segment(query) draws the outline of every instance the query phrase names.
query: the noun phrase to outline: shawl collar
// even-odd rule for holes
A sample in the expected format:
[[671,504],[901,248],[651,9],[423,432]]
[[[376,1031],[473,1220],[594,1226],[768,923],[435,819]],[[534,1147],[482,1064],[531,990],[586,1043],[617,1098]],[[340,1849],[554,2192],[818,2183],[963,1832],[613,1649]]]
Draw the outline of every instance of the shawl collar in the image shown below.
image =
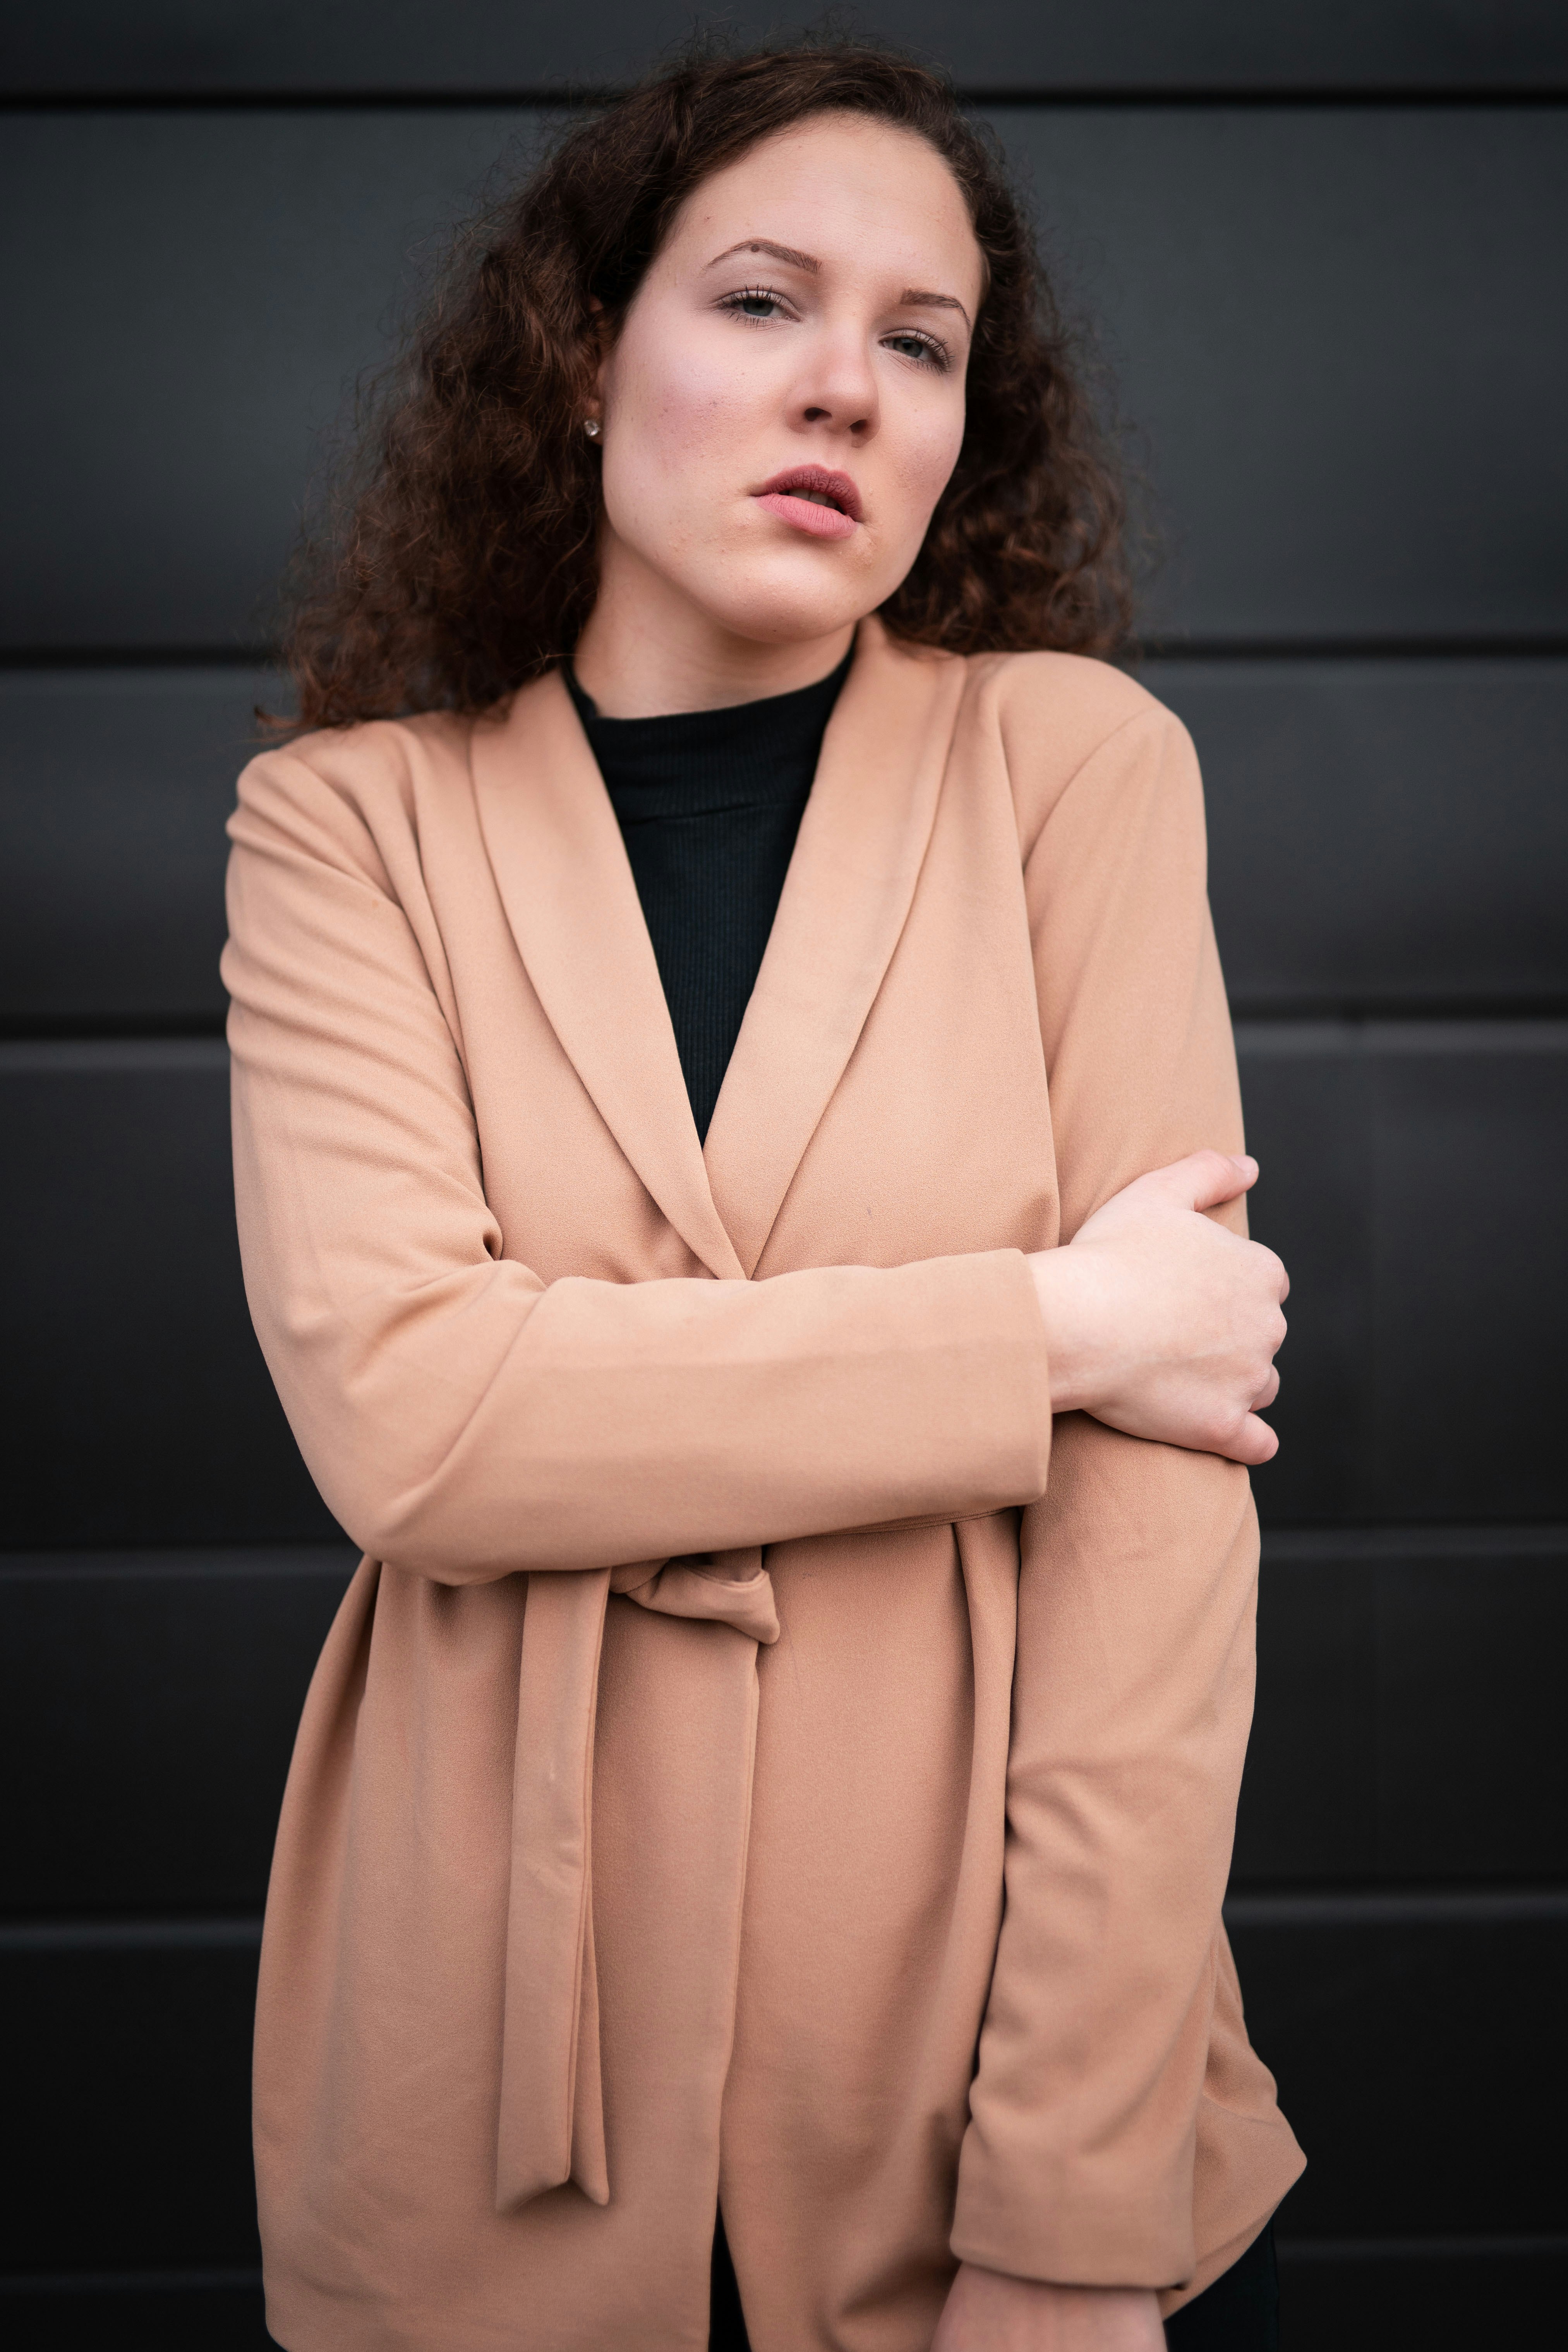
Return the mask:
[[705,1156],[714,1198],[748,1277],[753,1273],[812,1135],[847,1065],[906,922],[928,844],[966,675],[961,658],[897,647],[875,618],[860,625],[854,664],[833,714],[770,940],[708,1134]]
[[717,1277],[752,1276],[811,1137],[852,1055],[906,920],[931,832],[966,672],[963,660],[895,647],[873,619],[860,625],[855,660],[832,719],[766,951],[703,1150],[699,1145],[658,971],[614,810],[560,675],[552,673],[519,692],[503,718],[476,727],[471,760],[481,828],[509,922],[544,1013],[621,1149],[673,1227]]
[[472,738],[472,770],[480,825],[509,924],[546,1016],[616,1139],[659,1208],[703,1265],[720,1279],[743,1274],[711,1196],[657,962],[614,810],[560,674],[552,673],[519,692],[501,719],[480,721]]

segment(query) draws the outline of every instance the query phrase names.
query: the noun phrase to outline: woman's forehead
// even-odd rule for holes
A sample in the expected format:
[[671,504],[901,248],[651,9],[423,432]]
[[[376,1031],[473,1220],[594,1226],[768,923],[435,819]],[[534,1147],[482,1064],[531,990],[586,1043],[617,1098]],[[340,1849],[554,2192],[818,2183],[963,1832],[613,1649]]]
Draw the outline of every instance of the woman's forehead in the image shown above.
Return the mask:
[[683,275],[707,267],[752,240],[825,268],[845,261],[939,262],[963,280],[952,289],[967,300],[979,292],[984,266],[963,193],[944,160],[917,133],[860,115],[818,116],[770,135],[700,183],[681,206],[665,249]]

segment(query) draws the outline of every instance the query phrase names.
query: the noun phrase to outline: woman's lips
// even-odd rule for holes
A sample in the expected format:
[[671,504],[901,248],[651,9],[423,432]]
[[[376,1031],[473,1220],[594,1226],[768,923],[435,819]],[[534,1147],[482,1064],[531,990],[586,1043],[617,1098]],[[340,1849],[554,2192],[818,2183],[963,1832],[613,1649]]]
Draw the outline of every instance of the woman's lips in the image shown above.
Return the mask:
[[816,466],[793,468],[773,478],[753,495],[758,504],[775,517],[809,535],[830,540],[844,540],[858,529],[861,509],[858,489],[848,476]]
[[810,535],[826,539],[840,540],[852,535],[859,527],[852,517],[833,507],[813,503],[801,497],[782,493],[767,493],[759,496],[756,502],[768,512]]

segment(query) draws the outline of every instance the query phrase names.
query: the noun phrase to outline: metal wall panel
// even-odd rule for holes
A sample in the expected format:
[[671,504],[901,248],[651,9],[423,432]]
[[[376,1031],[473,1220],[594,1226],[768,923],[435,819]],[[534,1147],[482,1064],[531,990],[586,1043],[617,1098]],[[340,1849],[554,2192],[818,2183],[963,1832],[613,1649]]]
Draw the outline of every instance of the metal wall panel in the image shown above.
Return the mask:
[[1568,997],[1568,660],[1410,660],[1145,662],[1136,674],[1190,726],[1204,767],[1209,819],[1211,897],[1233,1007],[1241,1016],[1308,1012],[1563,1011]]
[[184,2273],[34,2273],[0,2281],[0,2322],[13,2352],[275,2352],[275,2341],[266,2331],[259,2274],[208,2270]]
[[0,1406],[15,1450],[6,1498],[6,1539],[15,1547],[331,1541],[339,1534],[300,1462],[248,1324],[234,1227],[226,1050],[218,1040],[0,1046],[0,1227],[18,1240],[6,1288],[7,1346],[0,1356]]
[[0,646],[234,646],[270,636],[274,584],[297,532],[303,488],[319,458],[319,436],[342,417],[355,375],[385,361],[399,294],[419,272],[418,254],[470,208],[510,137],[536,127],[531,114],[25,114],[9,122],[0,157],[0,259],[15,333],[46,362],[0,381],[0,440],[30,455],[8,482],[0,522],[10,554],[0,593]]
[[[1568,313],[1552,299],[1568,200],[1568,127],[1557,110],[1003,110],[995,123],[1033,184],[1071,295],[1099,312],[1170,532],[1166,563],[1143,602],[1153,632],[1227,640],[1538,636],[1568,629],[1568,458],[1558,425],[1568,358]],[[379,363],[407,261],[467,208],[510,137],[528,142],[542,119],[523,111],[25,114],[10,124],[0,169],[12,328],[47,363],[0,381],[0,436],[30,454],[9,495],[0,646],[235,646],[268,636],[272,584],[296,530],[301,485],[356,373]]]
[[[1292,1331],[1282,1357],[1281,1456],[1257,1475],[1260,1507],[1270,1522],[1568,1519],[1568,1464],[1560,1439],[1560,1304],[1568,1234],[1559,1212],[1556,1174],[1568,1158],[1568,1024],[1254,1024],[1241,1034],[1250,1139],[1267,1171],[1255,1197],[1254,1228],[1293,1268]],[[15,1139],[0,1168],[0,1220],[28,1241],[12,1284],[7,1413],[21,1444],[10,1498],[11,1542],[26,1547],[322,1541],[335,1532],[300,1462],[249,1330],[232,1224],[225,1054],[219,1041],[0,1046],[0,1123]],[[1510,1380],[1500,1380],[1477,1330],[1506,1335]]]
[[222,887],[237,772],[256,747],[253,707],[274,698],[276,682],[258,671],[147,669],[0,673],[0,1034],[140,1034],[221,1027],[227,1003],[217,970],[226,931]]
[[[1568,1530],[1436,1530],[1274,1535],[1266,1545],[1259,1613],[1259,1700],[1241,1806],[1233,1886],[1241,1893],[1282,1887],[1550,1883],[1568,1876],[1568,1757],[1556,1732],[1558,1662],[1568,1645]],[[310,1672],[353,1563],[349,1549],[61,1553],[0,1558],[0,1781],[11,1793],[0,1827],[0,1914],[11,1918],[259,1912],[289,1754]]]
[[1568,1952],[1568,1895],[1238,1899],[1230,1906],[1230,1927],[1253,2042],[1278,2077],[1282,2103],[1310,2161],[1279,2216],[1282,2236],[1332,2241],[1546,2234],[1561,2230],[1563,2216],[1557,2126],[1568,2056],[1558,2024]]
[[[1333,2241],[1552,2232],[1562,2220],[1553,2155],[1562,2095],[1561,1983],[1568,1965],[1568,1902],[1552,1898],[1282,1900],[1251,1897],[1232,1905],[1231,1926],[1253,2033],[1314,2162],[1280,2218],[1288,2237]],[[187,1928],[0,1931],[0,2000],[30,2029],[13,2050],[7,2122],[29,2155],[0,2221],[0,2265],[12,2272],[241,2268],[256,2260],[247,2112],[258,1926],[237,1921]]]
[[8,2019],[26,2019],[26,2032],[8,2036],[5,2107],[7,2137],[24,2153],[0,2211],[0,2272],[16,2273],[251,2269],[258,2260],[248,2121],[251,2035],[260,1922],[249,1920],[132,1928],[0,1929],[0,2001]]
[[1290,2351],[1388,2352],[1392,2346],[1424,2346],[1436,2352],[1467,2352],[1480,2345],[1521,2346],[1549,2340],[1568,2296],[1568,2234],[1552,2237],[1424,2236],[1394,2241],[1285,2242],[1279,2246],[1283,2342]]
[[1557,427],[1568,376],[1568,309],[1546,295],[1568,214],[1568,117],[1560,110],[999,110],[993,118],[1034,197],[1068,292],[1098,321],[1152,494],[1166,559],[1142,602],[1143,625],[1157,634],[1236,640],[1531,636],[1568,628],[1568,574],[1558,555],[1568,514],[1568,456]]
[[[1568,1912],[1552,1662],[1568,1629],[1568,1502],[1558,1366],[1568,1027],[1564,383],[1568,324],[1556,291],[1568,199],[1568,111],[1527,100],[1568,95],[1568,14],[1547,0],[1190,0],[869,3],[866,19],[954,58],[1033,190],[1068,304],[1097,318],[1165,556],[1144,591],[1142,626],[1206,658],[1150,661],[1142,674],[1193,726],[1209,783],[1215,913],[1241,1032],[1250,1138],[1265,1166],[1253,1219],[1295,1275],[1260,1608],[1260,1713],[1243,1796],[1231,1915],[1253,2029],[1313,2162],[1280,2218],[1289,2347],[1521,2341],[1555,2325],[1568,2269],[1547,2137]],[[349,1562],[289,1437],[247,1325],[233,1238],[217,974],[223,835],[279,564],[354,375],[382,360],[449,226],[526,151],[563,83],[623,81],[685,21],[665,0],[612,0],[589,21],[526,2],[291,0],[24,0],[0,29],[0,95],[18,98],[0,152],[8,320],[27,362],[0,379],[0,431],[13,453],[0,604],[0,1127],[13,1474],[0,1576],[0,1737],[8,1789],[0,1996],[19,2018],[6,2123],[30,2157],[0,2260],[0,2327],[26,2351],[259,2352],[245,2107],[251,1981],[268,1837],[300,1691]],[[17,672],[23,648],[76,667]]]
[[[328,10],[305,0],[228,0],[222,7],[183,0],[143,0],[132,16],[111,0],[31,1],[9,9],[0,64],[0,90],[27,91],[460,90],[625,82],[694,22],[716,21],[745,38],[773,31],[783,19],[765,7],[687,7],[664,0],[605,0],[588,16],[540,0],[449,0],[437,12],[424,0],[339,0]],[[950,60],[966,87],[1004,89],[1354,87],[1398,85],[1419,89],[1557,85],[1568,80],[1568,27],[1547,0],[1101,0],[1092,10],[1058,0],[868,0],[847,14],[853,22]]]
[[308,1683],[354,1560],[344,1548],[282,1551],[0,1555],[0,1782],[9,1793],[0,1822],[0,1913],[10,1918],[252,1913],[262,1907],[283,1782]]
[[1568,1750],[1558,1735],[1560,1661],[1568,1646],[1568,1528],[1440,1528],[1277,1533],[1266,1538],[1259,1591],[1258,1701],[1240,1807],[1232,1884],[1239,1891],[1294,1885],[1552,1884],[1568,1879]]
[[1568,1259],[1568,1234],[1557,1205],[1568,1148],[1568,1023],[1409,1023],[1246,1024],[1237,1031],[1248,1139],[1264,1172],[1248,1205],[1254,1234],[1279,1250],[1293,1276],[1280,1398],[1268,1415],[1281,1435],[1281,1454],[1255,1475],[1267,1522],[1431,1522],[1568,1519],[1568,1457],[1560,1441],[1563,1398],[1558,1333]]
[[[1233,1005],[1240,1014],[1353,1011],[1530,1011],[1568,1003],[1568,660],[1147,661],[1136,674],[1192,727],[1204,765],[1210,813],[1211,889]],[[0,672],[0,1033],[107,1032],[220,1026],[223,838],[237,770],[256,747],[254,706],[279,707],[283,682],[261,671],[161,668]]]

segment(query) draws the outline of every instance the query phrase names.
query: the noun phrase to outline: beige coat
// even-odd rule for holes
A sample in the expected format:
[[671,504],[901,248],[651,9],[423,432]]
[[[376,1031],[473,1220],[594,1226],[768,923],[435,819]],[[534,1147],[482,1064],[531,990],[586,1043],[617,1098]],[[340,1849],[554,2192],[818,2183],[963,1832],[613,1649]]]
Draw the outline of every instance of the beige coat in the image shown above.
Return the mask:
[[1241,1132],[1227,1015],[1205,903],[1200,782],[1181,726],[1114,670],[1067,656],[959,659],[899,651],[869,623],[833,719],[765,960],[703,1149],[611,803],[557,676],[479,725],[438,715],[311,737],[256,760],[241,781],[229,896],[237,1198],[251,1307],[287,1412],[326,1499],[365,1553],[312,1683],[288,1788],[268,1911],[257,2042],[257,2147],[271,2330],[293,2352],[700,2352],[715,2200],[721,2199],[756,2352],[925,2352],[957,2257],[1042,2279],[1198,2290],[1253,2237],[1302,2163],[1246,2032],[1220,1915],[1253,1688],[1256,1528],[1245,1471],[1068,1416],[1052,1432],[1042,1327],[1023,1253],[1053,1244],[1133,1174]]

